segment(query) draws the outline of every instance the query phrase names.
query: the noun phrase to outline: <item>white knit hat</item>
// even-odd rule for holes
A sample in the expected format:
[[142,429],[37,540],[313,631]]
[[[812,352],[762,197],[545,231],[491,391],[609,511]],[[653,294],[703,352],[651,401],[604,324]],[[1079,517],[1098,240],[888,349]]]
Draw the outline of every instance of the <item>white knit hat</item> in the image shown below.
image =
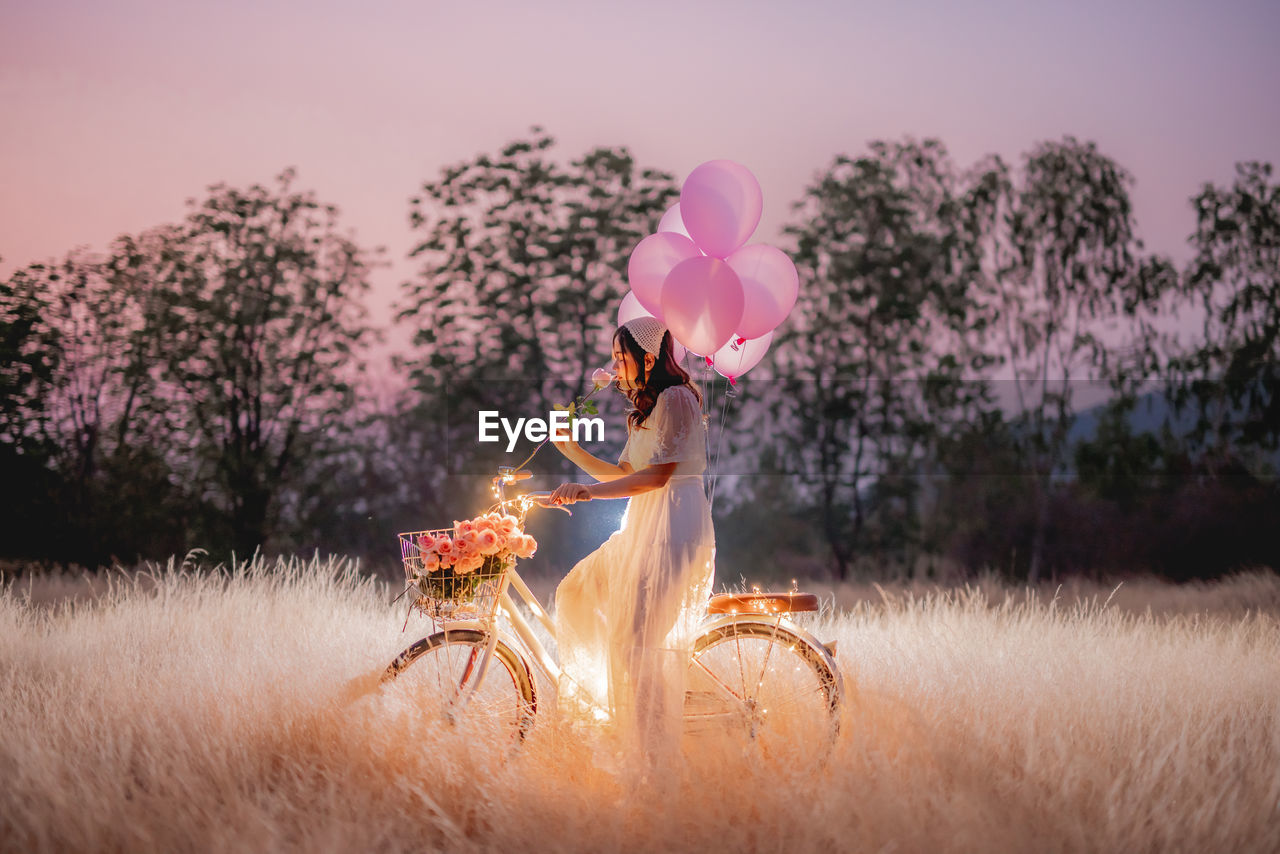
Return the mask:
[[663,337],[667,330],[665,326],[657,319],[651,316],[642,316],[631,320],[623,324],[637,343],[646,352],[656,356],[660,356]]

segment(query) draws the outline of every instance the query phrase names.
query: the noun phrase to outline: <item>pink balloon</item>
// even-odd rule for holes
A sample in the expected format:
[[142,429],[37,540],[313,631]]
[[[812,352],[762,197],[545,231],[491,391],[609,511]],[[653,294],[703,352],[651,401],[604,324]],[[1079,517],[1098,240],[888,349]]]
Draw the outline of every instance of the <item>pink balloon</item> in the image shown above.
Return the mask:
[[680,204],[676,203],[666,211],[660,221],[657,231],[659,233],[676,233],[688,238],[689,234],[684,225],[680,210]]
[[743,293],[740,279],[728,264],[717,258],[699,256],[682,261],[673,268],[665,280],[661,293],[663,317],[674,338],[696,354],[702,355],[714,353],[729,340],[741,318],[743,309]]
[[[643,308],[633,292],[629,291],[620,304],[617,317],[617,325],[620,327],[630,320],[640,317],[654,316]],[[687,349],[677,341],[673,337],[673,356],[677,362],[683,362]]]
[[778,326],[790,312],[796,301],[798,293],[798,273],[787,255],[774,247],[763,244],[753,244],[739,249],[725,260],[738,275],[743,287],[745,301],[743,319],[736,330],[741,338],[756,339]]
[[629,260],[628,277],[633,292],[646,312],[663,320],[660,297],[664,281],[673,268],[682,261],[701,256],[697,248],[691,240],[679,234],[667,232],[647,236],[634,249]]
[[680,210],[683,223],[693,241],[710,256],[725,258],[743,245],[754,231],[761,217],[763,201],[760,184],[746,167],[728,160],[705,162],[693,170],[683,183],[680,199]]
[[638,299],[633,291],[628,291],[621,302],[619,306],[617,317],[617,325],[620,327],[630,320],[646,316],[653,316],[643,308]]
[[732,382],[758,364],[769,349],[773,335],[771,331],[757,338],[745,340],[739,334],[733,337],[712,356],[714,369]]

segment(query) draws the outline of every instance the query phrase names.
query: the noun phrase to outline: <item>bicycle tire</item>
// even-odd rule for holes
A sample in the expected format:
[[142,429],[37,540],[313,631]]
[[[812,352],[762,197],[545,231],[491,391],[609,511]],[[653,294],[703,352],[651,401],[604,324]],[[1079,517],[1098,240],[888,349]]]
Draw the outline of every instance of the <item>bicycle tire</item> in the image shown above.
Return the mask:
[[799,635],[774,621],[739,620],[711,629],[695,640],[688,676],[684,715],[686,733],[705,733],[714,730],[753,747],[769,759],[821,765],[839,735],[843,680],[826,653]]
[[443,630],[419,640],[399,654],[382,675],[384,692],[390,682],[424,713],[458,725],[464,722],[487,730],[486,735],[498,735],[510,730],[519,741],[525,738],[537,712],[536,686],[526,661],[514,650],[499,638],[482,682],[474,687],[464,706],[456,705],[459,696],[475,675],[489,639],[488,632],[474,629]]

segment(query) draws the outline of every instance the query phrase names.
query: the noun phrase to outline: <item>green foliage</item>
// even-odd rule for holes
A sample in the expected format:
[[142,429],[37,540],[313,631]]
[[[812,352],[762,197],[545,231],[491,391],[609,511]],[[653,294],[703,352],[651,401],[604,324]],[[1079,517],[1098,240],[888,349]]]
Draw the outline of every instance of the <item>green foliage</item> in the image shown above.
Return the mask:
[[224,529],[237,552],[245,555],[267,542],[291,491],[309,489],[307,473],[332,451],[354,400],[353,381],[359,376],[361,352],[372,336],[364,321],[371,255],[337,231],[337,209],[293,188],[294,172],[287,170],[272,189],[256,185],[244,190],[218,185],[191,212],[183,226],[166,234],[154,274],[166,283],[154,319],[163,378],[175,391],[180,430],[189,438],[198,476],[209,479],[208,499],[222,510]]
[[[140,281],[118,263],[74,252],[60,263],[38,264],[19,270],[5,286],[5,300],[14,317],[31,323],[25,329],[40,349],[28,351],[32,360],[12,363],[19,377],[11,403],[21,420],[10,424],[13,450],[23,449],[25,457],[10,474],[17,489],[28,488],[22,512],[39,518],[24,520],[8,541],[12,554],[33,554],[94,565],[119,555],[132,560],[137,554],[133,544],[179,548],[183,544],[170,535],[176,506],[167,466],[155,466],[155,453],[166,433],[162,406],[155,404],[156,380],[150,361],[156,349],[145,344],[152,283]],[[122,508],[119,500],[137,492],[148,500],[140,507]]]
[[1017,179],[1000,159],[992,158],[977,169],[967,201],[969,226],[981,253],[976,286],[990,321],[992,354],[1010,370],[1020,421],[1017,433],[1024,469],[1033,476],[1037,513],[1027,573],[1033,582],[1042,570],[1045,532],[1048,526],[1054,475],[1068,460],[1068,436],[1075,417],[1074,390],[1081,379],[1105,380],[1106,346],[1101,334],[1106,325],[1137,305],[1150,279],[1143,275],[1142,243],[1136,239],[1129,193],[1133,178],[1092,144],[1067,137],[1061,141],[1040,143],[1027,155]]
[[592,149],[566,166],[552,157],[553,139],[535,127],[529,139],[516,140],[499,151],[447,169],[412,201],[411,223],[424,237],[411,254],[423,262],[419,276],[404,285],[399,318],[414,325],[414,349],[402,362],[416,390],[434,411],[429,428],[454,457],[443,465],[447,471],[480,474],[499,460],[474,452],[475,413],[482,408],[529,415],[546,412],[552,402],[576,398],[588,390],[590,370],[607,360],[617,304],[626,292],[626,268],[632,248],[653,229],[678,192],[671,174],[640,168],[626,149]]
[[57,331],[46,322],[51,309],[49,295],[42,286],[42,266],[18,271],[8,282],[0,282],[0,446],[14,454],[33,451],[45,434],[49,403],[48,398],[58,365],[60,348]]
[[349,381],[359,374],[359,349],[367,336],[360,299],[367,288],[368,255],[336,232],[336,210],[290,188],[294,175],[286,171],[274,189],[214,187],[183,223],[118,239],[105,259],[73,253],[59,264],[28,266],[4,285],[6,362],[5,430],[27,444],[44,443],[40,464],[50,485],[42,511],[59,533],[57,546],[36,544],[48,556],[94,565],[111,560],[164,555],[197,544],[249,554],[301,520],[283,516],[307,494],[339,440],[354,395]]
[[[1271,536],[1280,508],[1275,472],[1280,436],[1280,194],[1269,164],[1242,163],[1230,187],[1207,185],[1196,197],[1195,259],[1185,272],[1145,251],[1135,236],[1128,173],[1090,144],[1069,138],[1036,146],[1015,170],[994,156],[958,173],[939,141],[874,142],[861,157],[838,156],[804,193],[787,233],[801,279],[800,300],[765,362],[725,400],[730,456],[720,462],[721,581],[782,581],[820,566],[884,576],[933,562],[1012,575],[1145,569],[1184,579],[1277,559]],[[494,464],[519,459],[474,441],[478,408],[531,417],[554,408],[621,421],[618,396],[588,396],[590,370],[605,360],[630,253],[678,195],[672,175],[639,167],[626,149],[595,148],[564,164],[551,137],[536,128],[525,138],[442,171],[410,205],[420,272],[402,287],[398,322],[413,324],[413,346],[396,362],[407,387],[375,401],[361,370],[371,336],[362,304],[377,257],[340,233],[336,208],[294,188],[292,171],[269,187],[213,187],[182,222],[118,239],[102,258],[81,252],[21,269],[0,284],[0,470],[10,500],[0,519],[2,555],[96,564],[180,552],[191,546],[386,554],[397,532],[441,524],[486,503]],[[599,542],[620,509],[588,506],[569,523],[545,517],[541,560],[561,569]],[[1085,436],[1076,389],[1083,380],[1107,384],[1116,397]],[[1137,409],[1159,381],[1175,410],[1154,428]],[[1192,313],[1204,322],[1194,341],[1176,340],[1169,321]],[[1011,394],[993,392],[1004,374]]]
[[786,229],[796,242],[793,256],[802,281],[793,319],[775,341],[774,360],[781,380],[773,405],[778,438],[786,471],[800,475],[819,516],[837,576],[844,577],[854,553],[868,546],[868,525],[900,544],[911,540],[920,510],[919,472],[948,423],[982,401],[982,388],[962,383],[965,370],[985,362],[970,337],[982,324],[966,294],[967,274],[972,266],[971,245],[965,238],[957,179],[944,148],[936,141],[874,144],[866,157],[838,157],[798,203],[799,222]]
[[1197,213],[1197,227],[1190,241],[1198,252],[1183,280],[1182,297],[1203,313],[1203,333],[1199,342],[1169,361],[1170,396],[1181,406],[1193,408],[1198,419],[1190,441],[1220,456],[1237,447],[1245,454],[1275,450],[1280,444],[1280,185],[1273,180],[1270,164],[1240,163],[1232,187],[1206,185],[1192,201]]
[[1149,432],[1133,430],[1133,417],[1137,402],[1130,397],[1121,397],[1105,408],[1099,421],[1095,438],[1079,442],[1075,448],[1075,468],[1081,485],[1092,490],[1100,497],[1117,503],[1123,509],[1130,509],[1146,494],[1159,487],[1161,476],[1160,467],[1164,459],[1164,449],[1158,437]]

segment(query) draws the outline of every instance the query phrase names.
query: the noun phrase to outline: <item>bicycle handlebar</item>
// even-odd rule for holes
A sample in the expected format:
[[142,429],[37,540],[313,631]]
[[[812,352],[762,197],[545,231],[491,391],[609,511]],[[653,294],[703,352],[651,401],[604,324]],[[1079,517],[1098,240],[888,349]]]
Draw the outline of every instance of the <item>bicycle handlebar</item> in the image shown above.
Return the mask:
[[552,494],[552,491],[536,491],[534,492],[525,493],[522,497],[529,498],[537,505],[545,508],[561,510],[572,516],[572,512],[565,506],[549,504],[549,500]]

